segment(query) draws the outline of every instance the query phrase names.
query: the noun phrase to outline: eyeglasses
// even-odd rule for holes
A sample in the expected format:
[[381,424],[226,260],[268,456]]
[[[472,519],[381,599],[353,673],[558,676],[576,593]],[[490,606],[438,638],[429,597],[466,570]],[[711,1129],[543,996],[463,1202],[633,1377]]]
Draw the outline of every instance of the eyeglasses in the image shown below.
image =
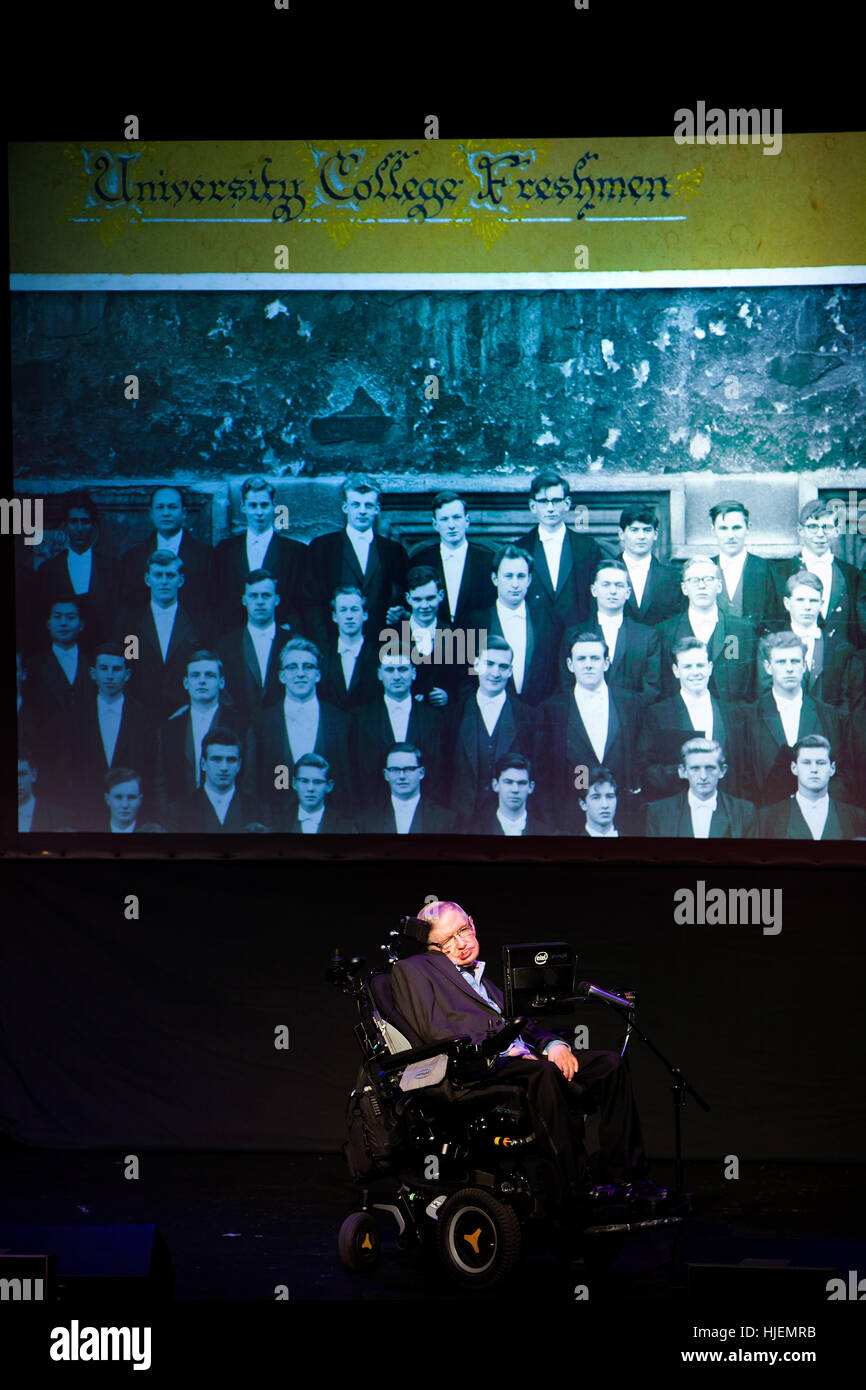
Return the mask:
[[836,520],[832,519],[824,522],[812,521],[803,524],[802,529],[812,533],[822,532],[826,533],[835,531],[836,527]]
[[690,575],[685,578],[683,582],[704,586],[708,586],[716,582],[716,576],[702,576]]
[[440,950],[445,951],[456,942],[464,938],[470,937],[475,935],[475,930],[473,925],[468,925],[454,933],[444,941],[440,943],[430,941],[428,944],[433,946]]

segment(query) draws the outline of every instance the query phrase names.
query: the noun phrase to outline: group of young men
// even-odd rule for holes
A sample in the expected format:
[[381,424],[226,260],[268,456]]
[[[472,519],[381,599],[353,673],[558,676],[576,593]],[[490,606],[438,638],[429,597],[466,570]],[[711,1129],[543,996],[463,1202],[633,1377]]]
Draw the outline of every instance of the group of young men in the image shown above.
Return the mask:
[[749,512],[739,500],[721,500],[708,514],[715,553],[674,567],[657,559],[658,515],[649,503],[626,506],[620,517],[618,554],[600,546],[575,514],[567,479],[546,470],[529,487],[532,527],[496,550],[469,540],[472,519],[458,494],[442,491],[431,500],[433,541],[411,553],[380,531],[378,487],[362,475],[343,483],[344,526],[303,544],[276,528],[275,490],[269,478],[250,477],[240,490],[245,529],[212,548],[188,534],[182,491],[170,484],[152,492],[152,535],[116,560],[99,548],[97,508],[85,492],[65,498],[66,549],[18,580],[19,830],[428,834],[849,838],[866,835],[866,697],[866,586],[862,572],[834,557],[835,512],[819,500],[800,512],[797,553],[772,562],[748,551]]

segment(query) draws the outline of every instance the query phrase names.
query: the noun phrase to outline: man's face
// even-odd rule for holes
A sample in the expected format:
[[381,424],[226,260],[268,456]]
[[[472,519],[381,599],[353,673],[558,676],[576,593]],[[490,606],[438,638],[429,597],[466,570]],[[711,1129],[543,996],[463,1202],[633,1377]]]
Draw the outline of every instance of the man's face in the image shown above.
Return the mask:
[[827,750],[820,747],[808,747],[800,749],[797,760],[791,764],[792,771],[797,779],[799,788],[822,795],[827,789],[831,777],[835,775],[836,767]]
[[599,613],[617,615],[622,612],[631,592],[627,574],[615,569],[602,569],[589,589],[595,599]]
[[71,508],[66,519],[65,528],[71,550],[79,554],[84,553],[93,543],[96,532],[96,527],[85,508]]
[[324,805],[325,796],[333,790],[333,782],[327,778],[324,772],[319,768],[307,765],[301,765],[293,779],[293,787],[302,808],[307,811],[315,811]]
[[202,773],[208,785],[214,790],[224,792],[234,787],[241,765],[240,748],[235,745],[222,745],[214,743],[209,746],[201,760]]
[[385,779],[390,788],[392,795],[402,799],[412,799],[420,790],[420,784],[424,776],[425,770],[418,762],[417,756],[410,752],[389,754],[384,771]]
[[445,503],[434,513],[433,526],[443,542],[449,546],[455,547],[461,544],[466,534],[469,524],[469,519],[463,503],[459,501]]
[[803,549],[819,558],[825,555],[832,550],[832,543],[837,533],[837,524],[836,517],[831,511],[817,516],[813,516],[798,527],[800,542]]
[[444,598],[444,594],[435,581],[418,586],[406,593],[406,599],[415,623],[418,627],[427,628],[435,625],[439,607]]
[[150,510],[151,520],[157,533],[167,538],[173,538],[182,527],[184,520],[184,504],[180,493],[175,488],[162,488],[154,494]]
[[106,793],[104,798],[114,824],[129,825],[135,822],[142,803],[140,783],[135,779],[125,782],[119,783]]
[[131,674],[124,658],[103,654],[97,657],[95,663],[90,672],[92,678],[96,684],[100,694],[110,698],[121,693]]
[[372,527],[376,516],[380,511],[377,494],[372,491],[361,492],[350,489],[342,505],[342,509],[347,518],[347,522],[355,529],[361,532],[369,531]]
[[720,553],[728,557],[734,557],[738,555],[745,549],[748,530],[748,524],[744,515],[736,511],[731,511],[715,518],[713,525],[719,547]]
[[428,939],[428,949],[432,946],[438,954],[443,954],[454,963],[463,967],[471,965],[478,957],[480,948],[472,921],[466,914],[452,908],[444,910],[432,927]]
[[390,656],[381,657],[378,673],[378,677],[384,688],[386,694],[392,698],[401,700],[409,693],[416,674],[415,668],[409,658]]
[[541,526],[548,530],[554,530],[564,521],[570,507],[570,500],[561,486],[552,486],[540,491],[535,497],[530,499],[530,510],[533,516]]
[[595,783],[587,792],[584,798],[579,801],[586,816],[587,823],[595,829],[606,832],[614,822],[617,806],[617,793],[611,783]]
[[815,626],[822,607],[823,593],[807,585],[800,584],[796,586],[790,594],[783,597],[783,605],[790,615],[794,625],[803,629],[810,629]]
[[534,791],[534,783],[525,769],[513,768],[504,770],[498,779],[494,778],[492,784],[493,791],[499,796],[500,806],[511,815],[518,815],[525,808],[528,796]]
[[205,660],[191,662],[182,684],[190,695],[191,703],[195,706],[210,706],[218,697],[219,692],[225,688],[225,681],[216,662]]
[[76,644],[84,627],[78,609],[74,604],[60,603],[55,603],[52,607],[47,624],[47,629],[52,643],[56,644],[62,647],[70,647]]
[[719,752],[707,752],[705,753],[689,753],[679,768],[679,775],[681,779],[688,781],[693,794],[700,800],[710,799],[715,793],[719,782],[725,773]]
[[341,636],[347,638],[356,637],[361,631],[367,616],[362,599],[358,594],[337,595],[334,603],[333,620],[336,625]]
[[289,695],[296,700],[304,701],[313,697],[321,676],[316,657],[310,652],[303,650],[296,650],[285,655],[281,668],[279,678]]
[[619,537],[625,553],[636,558],[642,558],[651,552],[658,533],[656,528],[646,523],[635,521],[625,528],[619,528]]
[[241,510],[246,520],[248,528],[253,534],[263,534],[273,526],[275,511],[275,503],[268,490],[250,490],[242,501]]
[[486,696],[492,697],[502,692],[511,677],[513,668],[513,655],[510,650],[485,649],[474,662],[474,669],[477,673],[480,691]]
[[37,777],[37,771],[28,760],[18,759],[18,804],[25,804],[31,797]]
[[712,562],[697,562],[690,566],[681,584],[682,591],[688,599],[690,607],[703,611],[709,611],[716,605],[721,588],[721,581]]
[[589,690],[598,690],[602,684],[610,663],[601,642],[581,642],[575,644],[566,663],[573,675],[577,684]]
[[275,581],[271,580],[260,580],[245,586],[242,604],[247,610],[250,624],[255,627],[266,628],[274,621],[275,610],[279,603]]
[[765,669],[772,679],[773,688],[783,695],[792,696],[802,685],[805,668],[804,655],[799,647],[774,648],[770,653],[769,659],[764,661]]
[[681,692],[694,697],[701,696],[706,692],[713,665],[709,659],[706,650],[694,648],[679,653],[672,667],[675,678],[679,681]]
[[184,581],[181,573],[177,564],[164,564],[154,563],[150,568],[145,577],[145,584],[150,589],[153,601],[160,607],[169,607],[177,600],[178,592]]
[[527,562],[521,558],[514,559],[504,558],[497,572],[492,575],[493,583],[497,590],[499,599],[508,608],[517,608],[522,604],[530,586],[530,576]]

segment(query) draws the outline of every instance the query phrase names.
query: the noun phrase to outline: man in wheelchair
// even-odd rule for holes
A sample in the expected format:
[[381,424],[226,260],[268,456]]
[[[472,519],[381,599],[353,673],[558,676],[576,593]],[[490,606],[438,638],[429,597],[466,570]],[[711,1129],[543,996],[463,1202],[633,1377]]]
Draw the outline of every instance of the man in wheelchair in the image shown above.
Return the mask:
[[[392,1135],[381,1135],[383,1157],[391,1137],[397,1158],[406,1161],[396,1204],[373,1203],[395,1216],[405,1245],[435,1218],[439,1250],[452,1274],[465,1284],[485,1288],[503,1278],[518,1256],[521,1220],[540,1216],[563,1253],[569,1241],[590,1229],[626,1230],[640,1224],[675,1224],[667,1219],[634,1220],[664,1212],[668,1194],[648,1181],[648,1165],[627,1069],[617,1053],[587,1051],[576,1057],[567,1043],[531,1021],[522,1020],[519,1033],[503,1019],[504,996],[484,975],[474,923],[457,903],[434,901],[406,923],[403,931],[425,947],[424,952],[394,962],[390,975],[373,975],[367,985],[376,1020],[387,1036],[393,1055],[369,1059],[363,1074],[372,1085],[357,1087],[353,1099],[368,1091],[375,1115],[401,1113]],[[365,1194],[364,1211],[349,1218],[341,1231],[340,1254],[350,1268],[362,1268],[378,1255],[378,1237]],[[583,1143],[584,1115],[599,1112],[599,1153],[593,1156],[591,1173]],[[617,1225],[592,1228],[592,1219],[608,1220],[613,1203]]]

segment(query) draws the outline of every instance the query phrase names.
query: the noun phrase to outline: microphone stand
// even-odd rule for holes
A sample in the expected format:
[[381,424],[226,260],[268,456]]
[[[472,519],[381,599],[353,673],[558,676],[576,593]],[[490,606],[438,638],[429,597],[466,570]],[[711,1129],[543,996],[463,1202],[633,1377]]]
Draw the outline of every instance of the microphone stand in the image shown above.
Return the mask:
[[681,1117],[687,1094],[691,1096],[706,1113],[711,1108],[686,1078],[680,1068],[670,1062],[648,1036],[635,1023],[635,1005],[621,1007],[596,995],[589,996],[626,1019],[626,1033],[620,1055],[624,1057],[632,1034],[641,1040],[669,1072],[672,1080],[672,1097],[674,1108],[675,1154],[675,1181],[674,1190],[677,1195],[682,1194],[684,1182],[684,1166],[682,1154],[682,1132]]

